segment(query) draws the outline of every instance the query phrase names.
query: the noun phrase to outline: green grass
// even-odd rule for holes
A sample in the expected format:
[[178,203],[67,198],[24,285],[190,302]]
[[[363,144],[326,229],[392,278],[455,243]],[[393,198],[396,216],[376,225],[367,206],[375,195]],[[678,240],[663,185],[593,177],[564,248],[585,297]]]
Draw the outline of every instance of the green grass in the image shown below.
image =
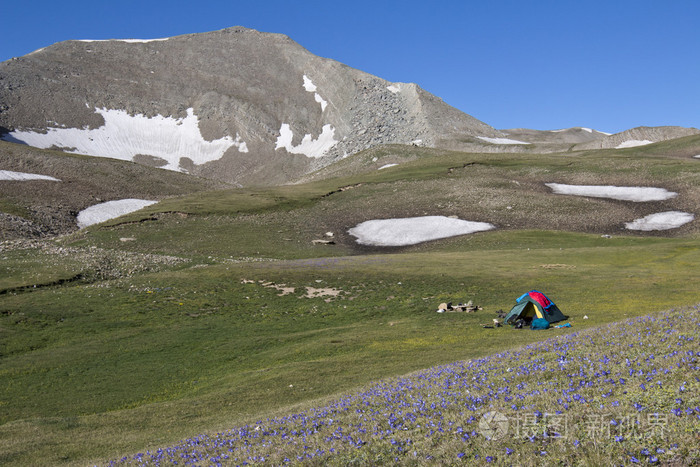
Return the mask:
[[[680,305],[698,303],[700,248],[696,226],[671,236],[635,235],[620,230],[618,216],[638,215],[628,204],[552,195],[542,184],[547,181],[645,184],[678,187],[679,199],[653,208],[674,207],[673,203],[693,203],[698,196],[698,163],[654,156],[634,157],[634,153],[602,151],[567,155],[482,155],[416,150],[398,167],[298,185],[266,189],[223,190],[169,199],[138,213],[62,238],[53,248],[3,251],[0,281],[0,369],[0,463],[24,465],[98,462],[275,414],[302,408],[380,379],[447,362],[477,357],[541,339],[541,334],[507,329],[483,329],[499,309],[508,310],[520,294],[534,288],[545,291],[571,319],[577,330]],[[345,230],[362,220],[428,213],[496,222],[495,231],[384,251],[358,246]],[[473,314],[435,314],[438,303],[472,301],[485,309]],[[307,287],[341,290],[337,297],[305,298]],[[314,245],[328,231],[334,232],[335,245]],[[175,256],[187,262],[159,263],[154,254]],[[82,282],[54,284],[82,273]],[[284,296],[273,285],[296,288]],[[572,332],[553,329],[547,336]],[[134,268],[130,275],[118,274],[124,268]]]
[[0,198],[0,212],[24,218],[30,218],[30,212],[25,207],[17,205],[17,204],[5,198]]
[[[203,463],[224,459],[233,465],[248,461],[276,465],[298,459],[313,465],[451,465],[459,462],[502,465],[627,465],[641,462],[655,465],[696,464],[700,458],[695,428],[700,412],[699,382],[688,375],[699,368],[695,350],[700,333],[698,305],[652,314],[552,338],[471,361],[448,364],[381,381],[308,410],[281,417],[262,419],[250,424],[214,434],[193,436],[175,445],[162,446],[163,463],[180,462]],[[494,434],[485,422],[494,411],[506,423]],[[152,451],[144,456],[147,461],[159,456]],[[127,464],[136,457],[126,457]]]
[[41,286],[47,284],[53,284],[73,278],[81,272],[82,264],[69,258],[41,254],[38,249],[0,252],[0,293],[6,293],[15,289],[26,287]]
[[[90,229],[66,241],[67,245],[90,246],[146,253],[173,254],[207,262],[210,257],[233,260],[256,258],[298,259],[308,257],[342,256],[376,251],[358,246],[346,232],[352,226],[367,219],[424,215],[445,215],[493,223],[498,227],[502,246],[523,242],[520,235],[510,236],[503,231],[535,231],[540,243],[551,240],[542,230],[587,232],[594,234],[630,235],[623,223],[660,210],[692,210],[700,201],[700,164],[692,160],[684,161],[661,157],[637,157],[627,152],[603,151],[562,155],[538,155],[468,154],[421,149],[421,156],[397,167],[299,185],[262,189],[221,190],[168,199],[138,212]],[[678,197],[664,203],[623,203],[608,200],[554,195],[543,184],[552,181],[566,183],[623,184],[666,187],[679,193]],[[482,242],[468,236],[406,248],[401,251],[433,251],[450,247],[465,248],[471,243],[490,248],[486,243],[497,244],[498,240]],[[336,245],[316,245],[311,242],[329,231],[335,232]],[[681,230],[685,235],[700,232],[696,222]],[[615,243],[616,239],[592,239],[590,244]],[[369,157],[361,154],[340,162]],[[136,238],[133,242],[120,242],[125,237]]]
[[[537,333],[483,329],[498,308],[507,310],[521,292],[534,288],[546,290],[579,329],[697,300],[696,288],[700,275],[693,266],[700,261],[700,249],[695,240],[631,240],[629,245],[585,246],[562,249],[537,247],[501,249],[349,257],[247,264],[225,264],[145,275],[130,280],[50,289],[3,297],[2,308],[2,438],[18,445],[1,445],[8,461],[30,464],[39,460],[83,462],[91,457],[115,457],[150,445],[233,424],[388,377],[455,360],[471,358],[538,339]],[[476,314],[435,314],[437,303],[471,300],[485,308]],[[302,298],[306,287],[334,287],[346,292],[328,302],[323,298]],[[278,297],[278,291],[257,281],[273,282],[297,288],[293,294]],[[114,433],[115,422],[130,427],[121,435]],[[562,234],[559,242],[572,244],[572,234]],[[583,245],[597,240],[582,235]]]

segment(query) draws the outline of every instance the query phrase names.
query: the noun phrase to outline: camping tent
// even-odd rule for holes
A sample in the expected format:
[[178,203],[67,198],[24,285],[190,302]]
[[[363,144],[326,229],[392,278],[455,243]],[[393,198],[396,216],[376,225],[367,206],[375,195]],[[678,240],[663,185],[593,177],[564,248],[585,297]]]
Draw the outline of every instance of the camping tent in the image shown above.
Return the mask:
[[510,324],[514,324],[517,319],[524,319],[527,323],[536,318],[541,318],[545,319],[550,323],[558,322],[567,318],[552,301],[547,298],[544,294],[536,290],[533,290],[524,294],[517,299],[515,305],[506,316],[504,322]]

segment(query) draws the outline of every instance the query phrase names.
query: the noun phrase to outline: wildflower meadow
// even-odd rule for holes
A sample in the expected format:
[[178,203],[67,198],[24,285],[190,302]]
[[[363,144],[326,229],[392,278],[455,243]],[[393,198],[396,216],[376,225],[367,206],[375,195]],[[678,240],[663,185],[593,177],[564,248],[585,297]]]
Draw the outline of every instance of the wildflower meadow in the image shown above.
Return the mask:
[[690,465],[700,463],[700,305],[645,316],[549,339],[479,359],[435,367],[395,379],[380,381],[356,393],[336,398],[332,403],[290,415],[267,419],[219,433],[194,436],[174,446],[153,449],[110,462],[109,466],[126,465],[361,465],[392,464],[410,465],[451,464],[535,465]]

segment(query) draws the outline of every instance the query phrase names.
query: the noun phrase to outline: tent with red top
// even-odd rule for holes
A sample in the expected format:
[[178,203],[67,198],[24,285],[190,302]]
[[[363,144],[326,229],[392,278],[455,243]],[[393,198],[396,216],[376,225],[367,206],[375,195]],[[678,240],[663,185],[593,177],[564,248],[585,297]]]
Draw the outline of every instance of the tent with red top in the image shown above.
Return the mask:
[[539,319],[546,320],[547,323],[552,323],[567,319],[567,318],[556,305],[543,293],[536,290],[531,290],[518,298],[515,305],[505,317],[504,322],[510,324],[515,324],[517,320],[522,320],[529,325]]

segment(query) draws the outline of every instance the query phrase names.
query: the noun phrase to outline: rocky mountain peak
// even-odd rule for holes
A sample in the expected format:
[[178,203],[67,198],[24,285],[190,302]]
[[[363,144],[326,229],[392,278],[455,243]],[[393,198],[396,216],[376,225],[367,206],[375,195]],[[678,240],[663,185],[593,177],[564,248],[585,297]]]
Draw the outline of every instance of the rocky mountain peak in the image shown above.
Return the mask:
[[0,129],[5,140],[85,154],[118,158],[240,184],[263,184],[286,183],[349,154],[381,144],[449,145],[467,136],[499,137],[502,133],[452,107],[414,84],[393,83],[325,58],[315,56],[283,34],[264,33],[238,26],[217,31],[150,40],[65,41],[0,64]]

